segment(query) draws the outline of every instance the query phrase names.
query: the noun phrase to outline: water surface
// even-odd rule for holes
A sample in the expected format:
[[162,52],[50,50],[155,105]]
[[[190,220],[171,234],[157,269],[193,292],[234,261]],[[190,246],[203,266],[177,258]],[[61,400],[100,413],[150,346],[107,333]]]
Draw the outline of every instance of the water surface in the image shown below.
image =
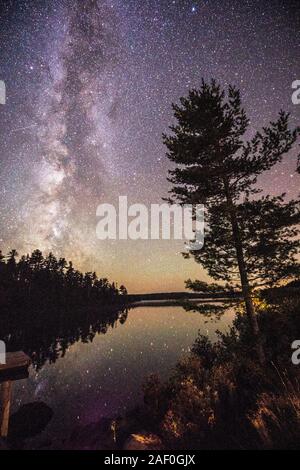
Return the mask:
[[46,363],[37,373],[31,366],[29,378],[15,383],[14,390],[13,411],[23,404],[40,400],[52,408],[54,415],[50,423],[42,434],[42,439],[67,437],[77,424],[86,424],[97,421],[102,417],[111,417],[123,413],[132,408],[142,400],[141,386],[146,376],[153,372],[164,378],[168,376],[181,356],[188,353],[199,331],[215,341],[217,329],[224,331],[232,321],[234,313],[231,309],[227,310],[220,320],[215,321],[209,320],[199,313],[186,311],[180,306],[140,306],[130,310],[125,323],[116,322],[113,327],[109,327],[105,334],[97,333],[92,342],[86,343],[78,342],[69,347],[64,357],[58,359],[52,364]]

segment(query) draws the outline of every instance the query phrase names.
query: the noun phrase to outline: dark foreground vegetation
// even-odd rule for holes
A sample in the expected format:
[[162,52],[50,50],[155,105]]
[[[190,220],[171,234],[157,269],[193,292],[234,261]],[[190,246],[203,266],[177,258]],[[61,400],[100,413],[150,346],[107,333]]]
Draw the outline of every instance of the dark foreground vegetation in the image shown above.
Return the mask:
[[294,365],[291,360],[292,354],[291,344],[296,339],[300,339],[300,289],[293,297],[281,295],[281,299],[275,297],[267,303],[263,297],[256,299],[255,303],[258,314],[258,320],[262,335],[266,361],[265,365],[261,366],[255,356],[251,329],[243,308],[239,309],[232,327],[227,334],[219,334],[219,342],[211,343],[205,336],[199,335],[193,346],[191,354],[181,359],[168,382],[163,382],[155,375],[150,376],[144,386],[144,408],[135,413],[137,420],[148,435],[153,434],[165,449],[213,449],[232,448],[236,449],[267,448],[275,449],[284,448],[298,449],[300,444],[300,365]]
[[127,290],[123,285],[119,288],[105,278],[98,278],[96,274],[89,272],[84,274],[74,269],[72,263],[67,261],[63,258],[58,259],[51,253],[45,257],[39,250],[35,250],[31,255],[22,256],[19,260],[16,250],[12,250],[6,257],[0,251],[0,337],[6,344],[9,351],[22,350],[28,354],[36,367],[40,367],[47,361],[54,362],[58,358],[64,355],[70,345],[78,341],[87,342],[92,341],[96,333],[104,333],[117,321],[125,322],[127,314],[125,306]]
[[[266,290],[253,300],[257,312],[266,358],[265,365],[261,365],[257,359],[250,326],[242,304],[238,305],[235,319],[231,328],[226,334],[219,333],[219,340],[213,343],[199,333],[190,353],[181,359],[167,381],[153,374],[146,379],[143,386],[144,404],[134,409],[125,416],[108,419],[76,429],[61,448],[72,448],[144,450],[249,449],[300,449],[300,365],[293,364],[291,359],[294,351],[291,346],[295,339],[300,339],[300,291],[298,284],[277,290]],[[297,356],[300,360],[300,350]]]

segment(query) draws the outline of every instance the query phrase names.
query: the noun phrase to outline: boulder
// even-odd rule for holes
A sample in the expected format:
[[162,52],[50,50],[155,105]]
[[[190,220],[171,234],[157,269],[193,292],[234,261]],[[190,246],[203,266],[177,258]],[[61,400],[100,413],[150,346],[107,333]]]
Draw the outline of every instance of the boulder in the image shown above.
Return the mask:
[[143,432],[136,434],[131,434],[129,438],[125,442],[124,447],[123,445],[123,450],[131,450],[129,451],[138,450],[144,450],[148,451],[153,450],[163,450],[163,445],[161,439],[157,435],[145,432]]

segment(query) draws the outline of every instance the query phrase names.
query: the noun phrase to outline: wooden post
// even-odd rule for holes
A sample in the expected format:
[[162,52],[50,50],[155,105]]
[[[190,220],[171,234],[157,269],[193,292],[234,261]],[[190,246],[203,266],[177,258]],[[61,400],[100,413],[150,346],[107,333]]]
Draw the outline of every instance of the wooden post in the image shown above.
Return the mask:
[[12,391],[12,381],[7,381],[2,383],[1,388],[1,397],[0,401],[1,405],[0,424],[0,437],[6,438],[8,434],[8,428],[9,422],[10,410]]
[[22,352],[6,353],[6,364],[0,364],[0,384],[1,388],[0,393],[0,437],[6,438],[8,434],[10,409],[12,394],[12,381],[23,379],[28,377],[28,369],[31,361],[29,357]]

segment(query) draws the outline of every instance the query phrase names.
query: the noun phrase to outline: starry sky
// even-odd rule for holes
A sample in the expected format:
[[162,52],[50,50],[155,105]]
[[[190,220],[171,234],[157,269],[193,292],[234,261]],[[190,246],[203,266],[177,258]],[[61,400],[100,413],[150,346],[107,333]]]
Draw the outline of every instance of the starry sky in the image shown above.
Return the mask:
[[[228,0],[77,0],[25,1],[2,0],[0,8],[0,79],[5,81],[7,93],[6,105],[0,105],[0,247],[5,252],[14,247],[21,255],[36,248],[72,259],[77,268],[98,273],[125,284],[131,292],[175,291],[184,289],[184,281],[187,277],[208,279],[198,264],[182,259],[183,242],[179,241],[125,241],[101,241],[96,238],[96,207],[103,202],[117,204],[119,195],[127,195],[129,203],[161,203],[169,188],[166,178],[170,163],[166,157],[161,135],[172,122],[171,104],[187,93],[190,88],[199,87],[202,77],[208,80],[215,77],[223,86],[234,84],[240,88],[244,105],[251,120],[248,135],[275,118],[281,108],[291,112],[291,125],[299,124],[300,106],[291,104],[292,82],[300,77],[300,5],[298,1]],[[295,173],[296,148],[286,157],[284,162],[262,177],[258,183],[267,192],[276,193],[285,191],[290,198],[298,195],[299,179]]]

